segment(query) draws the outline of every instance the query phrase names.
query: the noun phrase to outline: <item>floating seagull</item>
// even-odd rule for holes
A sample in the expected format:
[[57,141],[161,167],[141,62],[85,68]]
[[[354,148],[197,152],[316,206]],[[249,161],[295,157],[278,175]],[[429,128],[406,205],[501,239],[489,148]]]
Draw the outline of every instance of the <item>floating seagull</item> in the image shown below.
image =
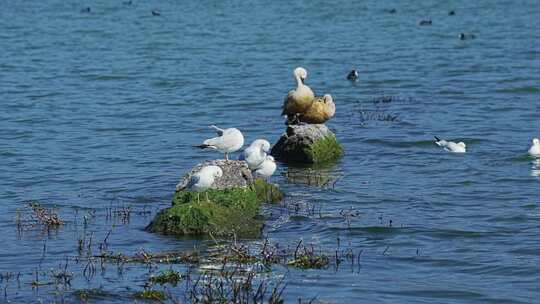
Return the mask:
[[419,23],[420,26],[432,25],[432,20],[430,19],[428,20],[421,20]]
[[534,138],[532,141],[532,145],[528,151],[528,154],[534,157],[540,157],[540,141],[538,138]]
[[298,113],[303,113],[312,103],[315,97],[313,91],[308,86],[304,84],[305,80],[307,77],[307,72],[303,67],[299,67],[294,70],[294,77],[296,81],[297,85],[296,89],[290,91],[284,101],[282,115],[287,115],[288,121],[292,121]]
[[258,139],[253,141],[249,147],[245,149],[241,155],[240,154],[239,160],[243,160],[247,163],[250,170],[254,170],[262,164],[265,160],[268,153],[270,149],[270,144],[267,140],[263,139]]
[[353,81],[357,81],[357,80],[359,76],[359,74],[357,70],[356,69],[352,69],[354,70],[351,70],[347,76],[347,79]]
[[214,128],[219,136],[217,137],[205,140],[202,145],[194,146],[202,149],[209,148],[217,150],[225,154],[225,160],[228,160],[228,153],[235,152],[242,148],[244,142],[244,138],[242,134],[239,130],[235,128],[221,129],[214,125],[211,125],[210,128]]
[[255,170],[255,174],[259,176],[261,176],[267,179],[268,178],[274,173],[277,167],[277,166],[273,157],[267,154],[266,158],[260,166]]
[[467,33],[460,33],[458,36],[460,40],[476,39],[475,38],[477,37],[473,34]]
[[191,178],[186,187],[190,191],[194,191],[198,192],[206,189],[212,186],[216,178],[220,178],[223,174],[222,169],[218,166],[212,165],[202,167],[197,173],[196,173],[191,176]]
[[330,94],[326,94],[321,98],[316,98],[308,109],[298,117],[300,122],[315,124],[319,124],[325,122],[334,116],[336,108],[332,98]]
[[466,144],[462,142],[457,143],[450,141],[442,140],[439,138],[435,136],[436,141],[435,143],[439,146],[444,148],[444,150],[455,153],[465,153],[466,151]]

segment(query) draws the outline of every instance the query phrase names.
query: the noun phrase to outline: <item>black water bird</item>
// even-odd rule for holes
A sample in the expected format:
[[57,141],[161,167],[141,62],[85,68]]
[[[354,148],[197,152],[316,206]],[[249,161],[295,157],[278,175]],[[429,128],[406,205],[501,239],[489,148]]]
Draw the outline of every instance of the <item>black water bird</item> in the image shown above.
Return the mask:
[[83,9],[82,8],[81,13],[90,13],[91,12],[91,8],[89,7],[87,7]]
[[351,70],[348,74],[346,78],[349,80],[353,81],[357,81],[358,77],[359,79],[359,74],[357,70],[356,69],[352,69],[354,70]]
[[448,15],[450,16],[454,16],[455,14],[455,10],[450,10],[452,11],[449,11]]
[[160,16],[161,15],[159,11],[153,10],[151,11],[153,12],[151,12],[153,16]]
[[421,20],[419,23],[420,26],[432,25],[432,20],[430,19],[428,20]]
[[458,36],[460,40],[465,40],[474,39],[477,37],[473,34],[469,33],[460,33]]

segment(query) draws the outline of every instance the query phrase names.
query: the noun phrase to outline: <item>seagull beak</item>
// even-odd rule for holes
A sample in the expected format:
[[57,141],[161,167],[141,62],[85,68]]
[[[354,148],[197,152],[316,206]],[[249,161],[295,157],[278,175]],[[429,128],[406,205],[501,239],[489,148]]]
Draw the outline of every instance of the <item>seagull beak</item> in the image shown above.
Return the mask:
[[300,79],[303,85],[304,83],[305,85],[305,79],[302,77],[300,77]]

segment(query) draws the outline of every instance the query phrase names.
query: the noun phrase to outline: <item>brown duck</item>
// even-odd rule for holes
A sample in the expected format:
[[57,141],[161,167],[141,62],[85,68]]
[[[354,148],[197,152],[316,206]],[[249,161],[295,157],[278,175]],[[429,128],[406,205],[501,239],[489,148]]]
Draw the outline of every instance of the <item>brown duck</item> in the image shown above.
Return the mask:
[[334,116],[336,108],[332,98],[330,94],[326,94],[322,97],[316,97],[313,101],[310,107],[304,112],[299,114],[299,121],[305,123],[318,124],[323,123],[327,121]]

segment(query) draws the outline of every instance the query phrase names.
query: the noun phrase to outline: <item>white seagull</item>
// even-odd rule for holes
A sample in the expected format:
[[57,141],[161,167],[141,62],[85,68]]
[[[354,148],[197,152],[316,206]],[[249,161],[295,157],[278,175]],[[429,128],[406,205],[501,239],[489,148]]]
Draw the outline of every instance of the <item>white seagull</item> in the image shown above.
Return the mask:
[[211,148],[219,151],[225,154],[225,160],[228,160],[228,153],[235,152],[241,149],[244,143],[244,138],[242,134],[239,130],[235,128],[221,129],[214,125],[211,125],[210,128],[214,128],[219,136],[217,137],[205,140],[202,145],[194,146],[202,149]]
[[243,160],[247,163],[250,170],[254,170],[262,164],[265,160],[268,153],[270,149],[270,144],[267,140],[263,139],[258,139],[253,141],[249,147],[245,149],[241,155],[240,154],[239,160]]
[[442,140],[439,138],[435,136],[436,141],[435,143],[439,146],[444,148],[444,150],[455,153],[466,153],[466,144],[462,142],[457,143],[450,141]]
[[220,178],[223,174],[222,169],[218,166],[212,165],[202,167],[197,173],[192,175],[190,180],[186,187],[189,190],[198,192],[206,189],[211,187],[215,181],[216,178]]
[[534,138],[532,141],[532,145],[528,151],[528,154],[534,157],[540,157],[540,141],[538,138]]
[[269,178],[275,171],[277,167],[277,166],[273,157],[269,155],[267,155],[265,160],[263,162],[255,171],[256,174],[265,178]]

